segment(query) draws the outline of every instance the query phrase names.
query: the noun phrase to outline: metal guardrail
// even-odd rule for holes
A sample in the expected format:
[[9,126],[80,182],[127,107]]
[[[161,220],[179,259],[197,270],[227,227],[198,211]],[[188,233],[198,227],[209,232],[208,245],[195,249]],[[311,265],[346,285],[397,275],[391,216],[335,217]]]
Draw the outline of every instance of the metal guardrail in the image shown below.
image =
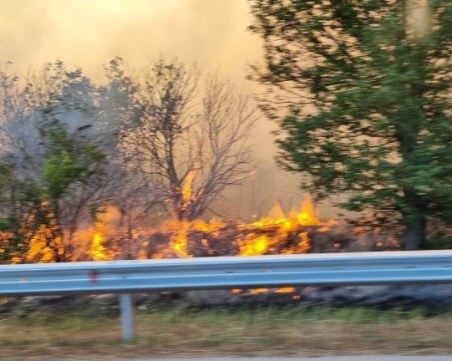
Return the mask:
[[0,296],[18,296],[35,295],[121,293],[121,316],[124,340],[131,340],[133,336],[132,310],[130,293],[152,291],[169,291],[267,287],[294,286],[330,286],[441,283],[452,283],[452,251],[412,251],[403,252],[347,253],[244,257],[224,257],[130,261],[87,262],[48,264],[8,265],[0,266]]

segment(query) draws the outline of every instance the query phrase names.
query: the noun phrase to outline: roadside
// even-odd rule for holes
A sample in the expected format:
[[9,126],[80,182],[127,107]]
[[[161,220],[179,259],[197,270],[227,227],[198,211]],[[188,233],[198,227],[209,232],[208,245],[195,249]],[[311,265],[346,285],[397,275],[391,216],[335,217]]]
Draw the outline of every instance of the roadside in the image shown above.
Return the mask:
[[[188,358],[166,359],[142,359],[130,360],[133,361],[203,361],[278,361],[448,361],[452,360],[452,356],[416,356],[378,355],[349,356],[336,356],[312,358],[302,358],[266,357],[247,358],[239,357],[226,357],[193,359]],[[128,359],[123,361],[129,361]]]
[[[310,357],[280,357],[276,356],[272,357],[223,357],[201,358],[191,358],[187,357],[171,358],[142,358],[138,359],[134,358],[121,359],[113,358],[99,358],[95,357],[85,358],[72,358],[64,360],[79,361],[448,361],[452,360],[452,356],[434,356],[430,355],[418,356],[381,355],[363,355],[357,356],[349,355],[347,356]],[[29,359],[29,358],[23,360],[28,361],[58,361],[63,359],[49,358],[46,356],[41,356],[41,357]],[[2,359],[2,361],[15,361],[18,359]]]
[[[452,312],[431,315],[421,308],[410,311],[396,310],[381,311],[370,309],[322,309],[303,310],[298,308],[268,307],[257,309],[218,309],[190,310],[183,308],[163,308],[136,314],[136,341],[131,344],[122,344],[119,321],[116,316],[105,317],[93,316],[87,317],[65,314],[37,314],[24,318],[0,315],[0,360],[51,360],[50,354],[57,360],[103,360],[125,360],[129,358],[164,357],[183,357],[242,356],[250,357],[267,356],[301,357],[339,355],[392,354],[407,355],[412,359],[418,355],[452,355],[452,341],[450,334],[452,322]],[[445,359],[452,360],[452,356]]]

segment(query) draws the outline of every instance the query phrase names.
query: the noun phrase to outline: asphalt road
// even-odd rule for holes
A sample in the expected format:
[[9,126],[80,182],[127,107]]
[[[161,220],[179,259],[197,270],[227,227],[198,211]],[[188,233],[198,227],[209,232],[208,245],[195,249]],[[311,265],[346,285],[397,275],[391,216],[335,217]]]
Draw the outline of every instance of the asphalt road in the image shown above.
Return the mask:
[[342,356],[320,357],[306,357],[308,358],[300,357],[226,357],[204,358],[184,358],[186,357],[178,358],[161,358],[163,359],[156,358],[136,359],[122,360],[125,361],[452,361],[452,355],[448,356],[412,356],[370,355],[364,356]]
[[102,356],[98,355],[78,357],[66,355],[62,355],[62,357],[48,356],[11,357],[3,358],[0,352],[0,361],[88,361],[452,361],[452,355],[444,356],[407,356],[385,355],[342,356],[316,357],[252,357],[254,356],[244,357],[187,357],[157,358],[150,357],[148,358],[120,358],[112,356]]

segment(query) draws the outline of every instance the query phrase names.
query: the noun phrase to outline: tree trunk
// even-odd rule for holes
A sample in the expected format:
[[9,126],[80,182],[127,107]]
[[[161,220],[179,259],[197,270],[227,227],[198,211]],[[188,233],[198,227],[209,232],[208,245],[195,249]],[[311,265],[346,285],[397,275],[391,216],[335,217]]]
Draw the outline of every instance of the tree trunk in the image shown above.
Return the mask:
[[424,243],[425,239],[426,225],[426,220],[425,215],[419,212],[410,217],[412,221],[407,224],[407,228],[403,240],[403,245],[406,250],[416,250],[420,248]]

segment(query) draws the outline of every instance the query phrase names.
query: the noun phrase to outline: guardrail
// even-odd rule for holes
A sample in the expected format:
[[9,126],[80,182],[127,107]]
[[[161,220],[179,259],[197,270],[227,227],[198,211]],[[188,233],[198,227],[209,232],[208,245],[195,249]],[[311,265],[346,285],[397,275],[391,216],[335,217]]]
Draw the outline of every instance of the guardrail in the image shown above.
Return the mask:
[[412,251],[404,252],[348,253],[244,257],[224,257],[129,261],[87,262],[48,264],[5,265],[0,267],[0,296],[15,296],[38,295],[120,293],[121,316],[123,339],[127,341],[133,340],[133,321],[131,293],[150,291],[169,291],[293,286],[330,286],[439,283],[452,283],[452,251]]

